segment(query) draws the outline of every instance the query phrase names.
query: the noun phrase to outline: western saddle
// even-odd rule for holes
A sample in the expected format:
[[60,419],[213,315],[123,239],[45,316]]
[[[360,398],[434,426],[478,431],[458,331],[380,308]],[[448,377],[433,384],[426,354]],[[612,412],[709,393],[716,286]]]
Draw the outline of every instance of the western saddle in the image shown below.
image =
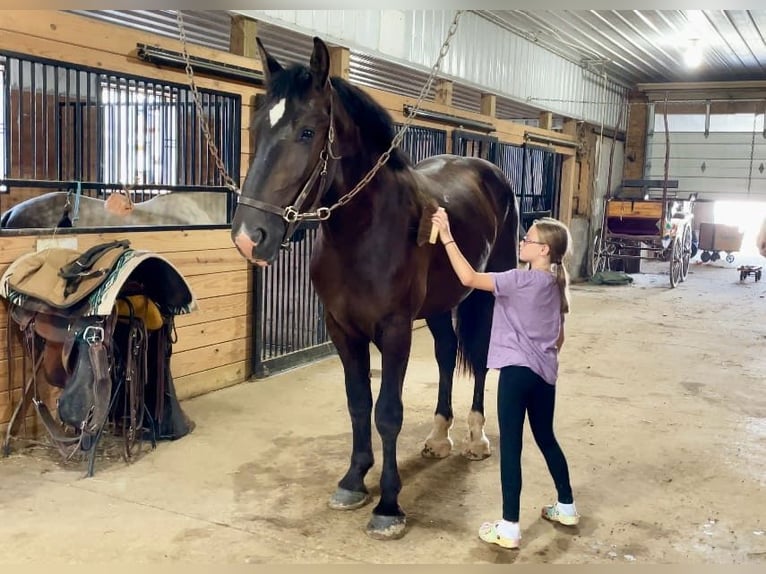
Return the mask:
[[[96,445],[108,425],[123,439],[123,457],[130,461],[146,434],[155,446],[156,438],[179,438],[192,430],[193,425],[184,414],[175,396],[169,363],[174,332],[173,314],[195,306],[187,284],[170,264],[158,256],[132,250],[128,239],[96,245],[84,252],[61,248],[51,248],[23,256],[12,263],[2,278],[0,294],[9,301],[8,355],[10,359],[12,324],[17,324],[25,352],[24,369],[27,373],[27,359],[31,359],[32,367],[7,429],[2,453],[7,456],[18,425],[30,403],[34,406],[54,446],[68,459],[79,453],[89,454],[88,477],[93,475]],[[37,378],[40,370],[48,383],[62,389],[57,402],[58,423],[40,397]],[[169,277],[177,282],[170,287],[153,284]],[[157,277],[157,268],[172,270],[163,277]],[[9,360],[9,394],[13,379],[12,364]]]

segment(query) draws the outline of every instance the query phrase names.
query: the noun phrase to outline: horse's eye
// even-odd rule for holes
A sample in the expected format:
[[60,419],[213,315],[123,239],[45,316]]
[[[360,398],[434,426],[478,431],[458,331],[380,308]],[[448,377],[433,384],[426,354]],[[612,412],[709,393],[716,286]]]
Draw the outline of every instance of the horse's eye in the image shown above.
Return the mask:
[[310,141],[313,137],[315,132],[311,129],[306,128],[304,129],[303,129],[300,136],[300,140],[303,141]]

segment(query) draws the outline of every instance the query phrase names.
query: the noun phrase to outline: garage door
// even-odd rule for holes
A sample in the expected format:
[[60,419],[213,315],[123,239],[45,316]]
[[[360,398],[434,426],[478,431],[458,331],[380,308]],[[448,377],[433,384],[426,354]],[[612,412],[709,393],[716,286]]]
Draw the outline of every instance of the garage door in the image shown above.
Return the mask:
[[[711,114],[707,123],[705,114],[668,114],[668,131],[670,138],[669,179],[678,179],[678,197],[686,197],[687,193],[698,193],[698,199],[717,200],[766,200],[766,141],[764,137],[763,114],[738,113],[734,114]],[[666,150],[663,114],[656,114],[653,121],[654,127],[648,138],[646,178],[662,180],[664,176],[665,151]]]

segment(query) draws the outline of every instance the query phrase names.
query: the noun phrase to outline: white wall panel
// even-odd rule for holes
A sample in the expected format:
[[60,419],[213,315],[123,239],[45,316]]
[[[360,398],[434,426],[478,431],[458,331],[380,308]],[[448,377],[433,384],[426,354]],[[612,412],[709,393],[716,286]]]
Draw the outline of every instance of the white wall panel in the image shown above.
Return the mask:
[[[715,200],[766,199],[766,143],[761,133],[755,133],[755,140],[752,133],[730,132],[711,132],[706,138],[703,132],[670,132],[668,179],[678,179],[680,194],[697,192],[700,198]],[[647,150],[646,177],[650,179],[663,179],[666,146],[664,133],[655,132],[649,139]]]
[[[615,127],[624,88],[613,82],[604,83],[579,66],[517,35],[503,29],[471,12],[461,15],[458,29],[441,70],[442,74],[512,99],[560,114],[599,124],[603,121],[607,127]],[[452,10],[315,10],[236,10],[250,17],[319,36],[328,41],[371,53],[382,58],[410,64],[427,71],[435,62],[454,15]]]

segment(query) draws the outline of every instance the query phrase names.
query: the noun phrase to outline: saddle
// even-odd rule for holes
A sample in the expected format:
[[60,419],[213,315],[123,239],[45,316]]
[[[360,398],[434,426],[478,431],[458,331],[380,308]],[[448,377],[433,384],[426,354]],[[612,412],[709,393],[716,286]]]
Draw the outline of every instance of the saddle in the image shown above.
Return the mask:
[[[173,333],[172,313],[166,315],[150,296],[141,279],[149,279],[157,270],[157,258],[146,254],[138,257],[126,239],[97,245],[81,253],[71,249],[53,248],[24,256],[11,264],[3,277],[0,293],[9,300],[9,328],[14,321],[20,329],[26,353],[33,363],[32,375],[26,385],[24,396],[34,389],[33,405],[54,444],[67,459],[79,450],[90,452],[91,458],[88,475],[92,475],[95,446],[109,421],[125,439],[125,459],[131,458],[133,446],[144,437],[144,413],[149,413],[152,432],[161,426],[169,401],[171,410],[180,410],[169,375],[169,350]],[[40,369],[49,384],[62,388],[57,405],[58,419],[76,432],[68,435],[37,396],[37,374]],[[191,293],[170,281],[170,288],[176,287],[174,304],[185,298],[192,301]],[[185,427],[179,428],[177,415],[174,420],[176,435],[182,436],[191,430],[193,424],[181,415]],[[147,270],[133,278],[136,262],[148,260]],[[148,397],[144,394],[151,377],[154,393]],[[5,447],[7,453],[13,425],[9,424]],[[158,277],[158,283],[169,277]]]
[[77,315],[79,309],[78,304],[100,286],[119,260],[130,247],[128,239],[97,245],[84,252],[62,248],[48,249],[22,259],[14,268],[8,284],[15,292],[32,297],[56,309],[67,310]]

